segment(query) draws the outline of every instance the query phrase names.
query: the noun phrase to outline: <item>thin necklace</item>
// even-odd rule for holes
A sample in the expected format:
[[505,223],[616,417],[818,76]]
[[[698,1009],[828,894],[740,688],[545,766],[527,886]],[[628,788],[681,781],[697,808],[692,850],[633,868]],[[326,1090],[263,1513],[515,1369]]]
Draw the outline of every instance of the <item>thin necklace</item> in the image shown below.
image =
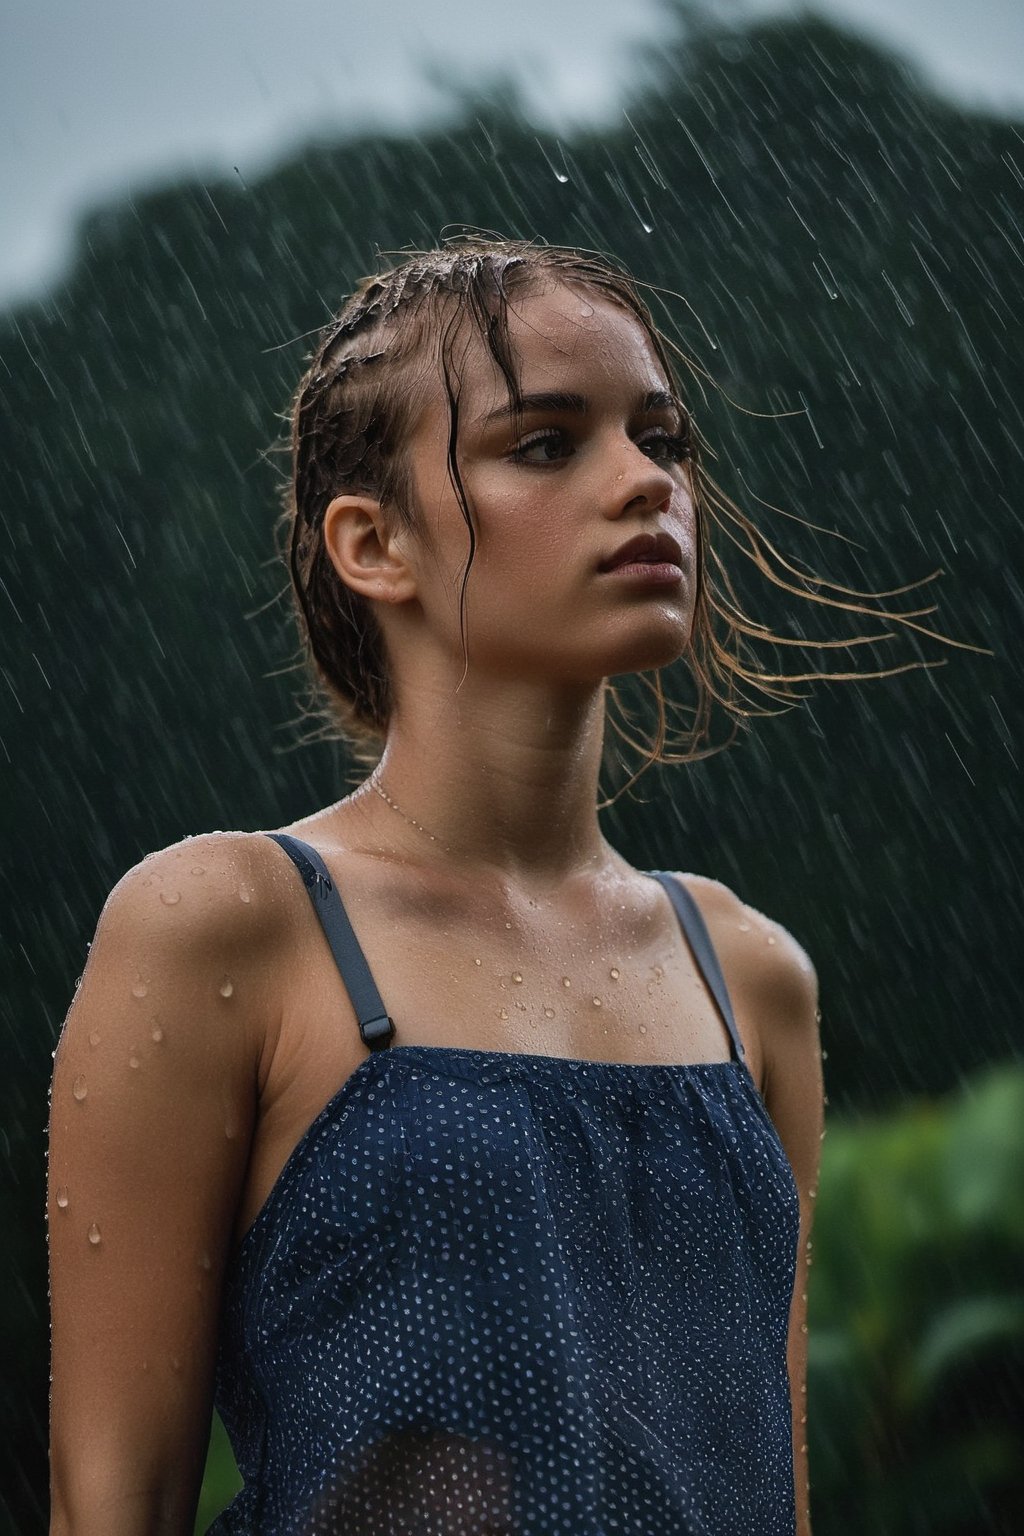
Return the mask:
[[446,851],[450,853],[451,849],[420,823],[405,813],[401,808],[384,790],[376,778],[371,776],[369,782],[378,795],[408,823],[426,835]]

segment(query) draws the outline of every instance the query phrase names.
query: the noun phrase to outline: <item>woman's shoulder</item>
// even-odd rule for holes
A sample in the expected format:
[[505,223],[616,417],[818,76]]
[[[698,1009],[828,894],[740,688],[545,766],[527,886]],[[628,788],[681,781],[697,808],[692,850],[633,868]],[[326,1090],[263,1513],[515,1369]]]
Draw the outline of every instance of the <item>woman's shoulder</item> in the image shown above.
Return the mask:
[[251,1120],[254,1082],[273,1040],[280,1011],[280,962],[290,906],[274,867],[274,846],[257,835],[231,832],[189,837],[147,855],[123,874],[107,896],[61,1034],[56,1057],[54,1092],[66,1102],[72,1085],[83,1082],[94,1124],[130,1105],[145,1105],[154,1128],[160,1126],[163,1102],[173,1105],[179,1127],[195,1127],[203,1114],[243,1126]]
[[143,920],[148,926],[189,935],[197,941],[205,935],[218,946],[226,940],[265,942],[270,930],[288,913],[287,890],[282,890],[280,853],[265,833],[238,831],[217,831],[189,836],[146,855],[122,875],[107,896],[100,919]]
[[130,867],[110,890],[100,913],[81,983],[83,992],[117,994],[117,988],[126,984],[134,997],[177,999],[179,1018],[206,1016],[196,1005],[208,996],[246,998],[247,1036],[262,1036],[262,1019],[269,1027],[275,1015],[276,980],[294,921],[294,895],[281,868],[280,851],[261,833],[221,831],[190,836],[152,852]]
[[749,1021],[748,1029],[756,1031],[763,1054],[768,1059],[779,1044],[779,1034],[815,1033],[818,1002],[818,980],[814,964],[802,944],[787,928],[748,903],[722,881],[697,874],[681,872],[677,874],[698,905],[720,963],[728,991],[738,1018]]

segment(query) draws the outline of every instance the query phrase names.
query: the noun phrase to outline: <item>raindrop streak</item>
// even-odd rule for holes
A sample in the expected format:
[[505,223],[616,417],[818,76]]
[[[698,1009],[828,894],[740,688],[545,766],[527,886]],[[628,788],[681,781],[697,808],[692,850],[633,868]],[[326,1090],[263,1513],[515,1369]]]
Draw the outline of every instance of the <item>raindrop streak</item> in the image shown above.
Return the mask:
[[77,1102],[82,1102],[87,1097],[87,1085],[85,1076],[81,1074],[74,1079],[72,1089],[72,1093]]
[[67,1209],[69,1204],[69,1195],[66,1187],[62,1186],[57,1188],[55,1198],[57,1207],[62,1210]]
[[180,892],[174,891],[162,892],[160,894],[160,899],[163,904],[170,906],[178,903],[181,899]]
[[98,1226],[93,1222],[88,1231],[88,1240],[91,1245],[96,1246],[100,1244],[101,1240],[101,1234]]
[[140,978],[133,985],[131,989],[132,996],[138,999],[144,998],[148,992],[148,986],[146,982]]
[[220,995],[225,998],[231,997],[234,989],[233,984],[230,978],[225,978],[220,985],[219,990]]

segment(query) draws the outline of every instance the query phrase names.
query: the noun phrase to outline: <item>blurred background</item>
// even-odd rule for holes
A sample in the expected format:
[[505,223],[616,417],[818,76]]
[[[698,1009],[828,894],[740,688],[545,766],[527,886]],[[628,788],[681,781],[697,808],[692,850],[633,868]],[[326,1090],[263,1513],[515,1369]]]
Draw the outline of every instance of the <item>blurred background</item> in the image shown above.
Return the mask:
[[[1015,956],[1021,943],[1019,744],[1024,258],[1024,8],[1006,0],[820,0],[817,6],[520,1],[512,12],[466,0],[431,6],[181,0],[157,11],[118,0],[1,0],[0,371],[4,448],[0,458],[0,809],[5,837],[0,932],[1,1261],[0,1531],[45,1532],[48,1356],[44,1181],[50,1058],[107,891],[145,853],[204,830],[274,827],[339,798],[354,780],[339,743],[302,744],[302,675],[272,531],[285,460],[273,451],[309,340],[381,251],[431,244],[460,225],[606,250],[678,298],[652,299],[659,320],[712,377],[691,402],[717,452],[716,477],[783,552],[844,587],[888,591],[943,573],[891,602],[955,644],[907,628],[867,646],[760,653],[787,671],[874,672],[926,662],[887,678],[809,684],[797,710],[757,722],[707,761],[649,774],[605,815],[609,837],[639,868],[685,868],[715,876],[793,931],[819,969],[829,1105],[810,1289],[809,1437],[814,1531],[968,1536],[1024,1530],[1024,1069]],[[810,641],[882,633],[886,626],[854,611],[846,624],[764,581],[738,547],[722,546],[747,610],[782,634]],[[197,1531],[238,1486],[217,1420]]]

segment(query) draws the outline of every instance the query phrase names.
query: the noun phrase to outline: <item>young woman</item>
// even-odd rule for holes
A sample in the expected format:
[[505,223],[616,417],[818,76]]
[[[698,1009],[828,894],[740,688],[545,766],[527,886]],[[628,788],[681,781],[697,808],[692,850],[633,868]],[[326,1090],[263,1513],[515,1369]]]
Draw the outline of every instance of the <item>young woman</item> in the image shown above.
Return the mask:
[[824,1113],[814,968],[797,941],[714,878],[634,869],[603,837],[596,812],[611,679],[686,659],[705,701],[743,670],[712,631],[707,485],[667,350],[633,284],[604,260],[559,248],[472,239],[414,257],[362,285],[321,340],[294,405],[290,564],[308,643],[336,715],[373,770],[346,798],[276,833],[209,833],[148,856],[109,895],[57,1052],[51,1102],[52,1536],[187,1536],[192,1528],[214,1400],[227,1423],[246,1487],[214,1527],[219,1536],[434,1536],[777,1536],[809,1533],[805,1385],[807,1262]]

